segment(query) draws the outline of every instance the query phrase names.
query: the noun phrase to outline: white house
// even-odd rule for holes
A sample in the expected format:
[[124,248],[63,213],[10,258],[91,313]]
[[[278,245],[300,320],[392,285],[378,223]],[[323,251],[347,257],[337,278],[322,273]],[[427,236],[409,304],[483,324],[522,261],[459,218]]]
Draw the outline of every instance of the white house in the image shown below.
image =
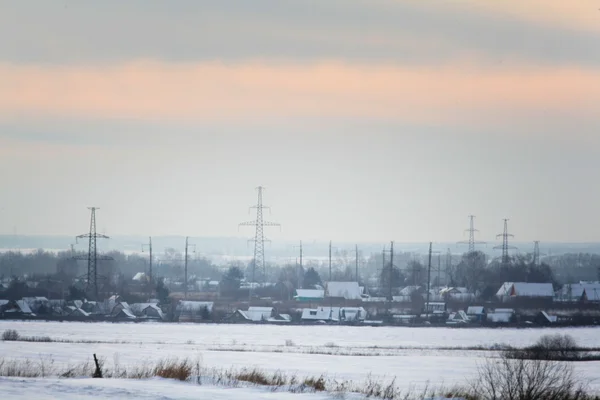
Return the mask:
[[302,301],[306,302],[311,301],[318,301],[323,300],[325,295],[325,291],[321,289],[296,289],[296,296],[293,298],[298,301]]
[[342,307],[340,310],[339,319],[342,321],[350,322],[354,322],[365,321],[367,313],[363,307]]

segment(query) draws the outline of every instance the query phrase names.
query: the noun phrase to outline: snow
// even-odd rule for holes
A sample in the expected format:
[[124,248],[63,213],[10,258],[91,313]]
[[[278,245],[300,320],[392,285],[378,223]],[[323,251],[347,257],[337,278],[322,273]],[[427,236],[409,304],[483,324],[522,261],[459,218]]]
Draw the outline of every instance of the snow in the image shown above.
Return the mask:
[[[70,341],[98,341],[107,343],[64,343],[0,342],[0,355],[13,359],[28,359],[37,362],[43,357],[49,358],[57,365],[74,364],[91,359],[93,352],[105,359],[107,367],[134,365],[172,357],[188,357],[192,360],[199,360],[204,367],[229,368],[257,367],[270,372],[280,371],[301,376],[316,376],[323,374],[330,378],[348,379],[359,383],[369,376],[386,382],[398,376],[396,383],[402,387],[421,387],[427,384],[450,386],[464,383],[476,375],[477,367],[495,352],[435,350],[431,347],[451,347],[490,346],[503,343],[518,346],[532,345],[542,334],[553,333],[570,334],[581,346],[600,347],[600,327],[569,328],[493,329],[481,328],[473,329],[439,328],[316,326],[161,323],[107,323],[16,321],[2,320],[0,330],[15,329],[23,336],[43,336]],[[577,376],[590,381],[591,389],[600,390],[600,362],[573,363]],[[167,391],[166,399],[176,395]],[[208,394],[203,398],[214,398]]]
[[258,388],[230,388],[208,385],[199,385],[191,383],[158,378],[142,380],[108,379],[43,379],[21,378],[0,378],[0,385],[3,400],[29,399],[46,400],[54,399],[67,400],[86,400],[131,398],[148,400],[152,399],[169,400],[173,399],[190,400],[204,399],[225,400],[244,400],[248,399],[267,400],[328,400],[332,398],[325,394],[313,393],[295,394],[283,392],[272,392]]
[[553,287],[551,283],[536,283],[514,282],[505,282],[495,295],[498,297],[514,296],[525,297],[554,297]]
[[331,281],[326,284],[327,289],[326,290],[327,296],[332,297],[341,297],[348,300],[353,300],[360,299],[363,291],[359,286],[358,282],[339,282]]

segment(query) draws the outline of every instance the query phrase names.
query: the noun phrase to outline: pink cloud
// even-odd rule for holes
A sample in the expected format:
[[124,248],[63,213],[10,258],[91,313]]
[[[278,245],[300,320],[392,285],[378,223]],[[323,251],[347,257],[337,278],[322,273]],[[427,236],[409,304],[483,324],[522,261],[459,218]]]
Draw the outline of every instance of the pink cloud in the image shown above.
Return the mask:
[[381,65],[360,65],[329,62],[314,64],[270,64],[259,62],[236,64],[210,63],[174,64],[154,62],[136,62],[105,67],[75,66],[57,66],[49,67],[0,64],[0,119],[22,116],[115,117],[149,119],[219,120],[241,118],[300,117],[362,117],[424,122],[493,120],[539,113],[560,113],[576,117],[594,117],[600,100],[600,72],[593,69],[519,66],[482,68],[466,63],[426,68],[415,66]]

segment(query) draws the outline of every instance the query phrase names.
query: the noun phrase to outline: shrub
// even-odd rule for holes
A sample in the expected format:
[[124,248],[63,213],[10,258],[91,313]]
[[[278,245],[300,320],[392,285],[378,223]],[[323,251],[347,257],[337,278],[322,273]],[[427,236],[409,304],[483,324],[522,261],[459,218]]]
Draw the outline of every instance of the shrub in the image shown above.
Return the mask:
[[179,360],[162,360],[158,362],[153,371],[153,375],[165,378],[174,379],[185,381],[191,376],[192,368],[192,363],[187,359]]
[[19,340],[20,335],[19,334],[16,330],[11,329],[3,331],[2,340],[7,341],[15,341]]
[[550,335],[543,335],[534,345],[520,349],[512,349],[505,351],[505,357],[513,359],[536,360],[554,360],[571,361],[580,359],[588,354],[584,352],[580,351],[574,338],[570,335],[552,334]]
[[511,359],[506,357],[502,357],[498,360],[490,359],[479,369],[478,381],[473,384],[473,398],[491,400],[543,400],[547,399],[558,400],[575,400],[588,398],[582,385],[575,379],[573,367],[569,364],[555,361],[539,360]]

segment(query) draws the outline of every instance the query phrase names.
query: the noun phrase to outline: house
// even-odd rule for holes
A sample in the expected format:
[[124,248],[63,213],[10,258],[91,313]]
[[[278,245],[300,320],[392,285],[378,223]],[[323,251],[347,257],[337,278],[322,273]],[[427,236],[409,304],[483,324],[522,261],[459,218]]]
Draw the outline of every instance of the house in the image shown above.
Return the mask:
[[550,315],[545,311],[541,311],[536,315],[535,320],[535,322],[541,325],[550,325],[555,323],[558,322],[558,317],[555,315]]
[[358,282],[336,282],[326,282],[325,295],[328,297],[334,297],[343,298],[347,300],[361,300],[364,288],[359,286]]
[[115,320],[135,320],[136,316],[133,314],[129,308],[122,308],[115,314],[111,314]]
[[319,301],[324,299],[325,294],[325,290],[313,289],[296,289],[296,296],[294,296],[294,300],[301,302],[309,302],[313,301],[314,302]]
[[135,303],[130,305],[130,309],[133,314],[137,317],[141,317],[149,319],[155,319],[164,320],[165,318],[161,308],[155,303]]
[[447,321],[447,324],[459,324],[468,323],[470,320],[468,316],[463,310],[458,310],[460,311],[454,312],[449,314]]
[[505,308],[501,309],[499,308],[487,313],[486,318],[488,322],[499,323],[509,323],[514,321],[515,317],[515,313],[513,309]]
[[34,316],[34,314],[29,306],[26,301],[20,300],[11,300],[6,303],[0,307],[1,312],[5,315],[21,315]]
[[302,315],[301,317],[302,321],[336,321],[336,322],[340,320],[340,307],[320,307],[316,308],[307,308],[302,310]]
[[581,281],[580,283],[570,284],[565,284],[556,294],[555,301],[571,302],[585,302],[587,301],[596,302],[600,301],[600,282],[587,282]]
[[85,301],[81,307],[81,309],[90,314],[103,314],[104,312],[103,307],[102,309],[102,304],[96,301]]
[[442,314],[446,312],[446,303],[444,302],[434,302],[430,301],[430,302],[425,304],[425,312],[434,313],[438,313]]
[[529,298],[552,299],[554,296],[554,291],[551,283],[537,283],[515,282],[505,282],[496,293],[497,297],[502,300],[506,300],[516,298]]
[[110,315],[115,316],[120,313],[121,310],[128,310],[133,316],[133,312],[132,314],[131,311],[129,304],[126,302],[122,301],[115,305],[111,311]]
[[268,319],[267,318],[267,322],[272,323],[288,323],[292,322],[292,319],[290,315],[288,314],[276,314],[275,316]]
[[179,322],[195,322],[203,320],[209,319],[213,311],[214,302],[200,301],[180,301],[176,308],[176,317]]
[[471,321],[480,322],[484,322],[486,318],[486,311],[484,307],[482,306],[469,306],[467,309],[466,313],[469,317]]
[[339,317],[340,321],[351,322],[360,322],[365,320],[367,315],[366,310],[362,307],[341,307]]
[[246,315],[248,316],[250,320],[254,322],[258,322],[265,321],[275,316],[275,309],[272,307],[249,307],[247,311],[245,311]]
[[67,315],[70,317],[77,317],[82,318],[91,316],[89,315],[91,314],[85,311],[80,308],[75,308]]

